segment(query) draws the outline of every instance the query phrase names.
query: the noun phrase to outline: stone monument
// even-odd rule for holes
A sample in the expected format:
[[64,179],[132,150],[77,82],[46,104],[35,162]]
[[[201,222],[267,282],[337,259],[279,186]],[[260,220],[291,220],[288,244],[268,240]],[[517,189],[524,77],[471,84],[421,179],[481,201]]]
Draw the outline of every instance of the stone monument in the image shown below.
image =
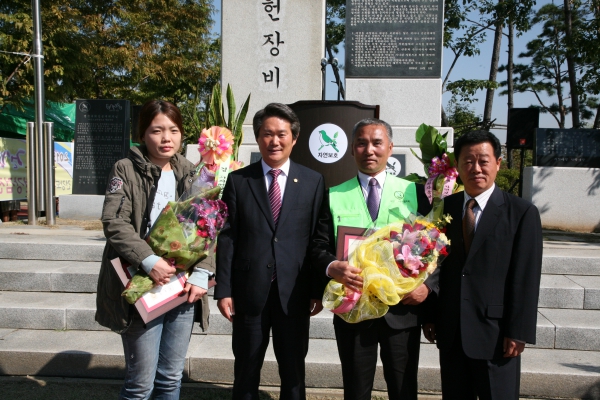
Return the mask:
[[346,61],[345,65],[346,99],[380,106],[380,117],[392,126],[394,134],[394,155],[406,155],[406,174],[415,172],[423,176],[423,165],[410,152],[411,146],[418,153],[415,135],[418,126],[423,123],[437,127],[441,133],[449,132],[448,145],[453,145],[453,128],[439,128],[441,121],[442,82],[441,78],[443,38],[444,0],[348,0],[346,12]]
[[[238,108],[249,94],[251,94],[250,107],[244,125],[244,140],[239,153],[239,159],[248,165],[250,161],[250,153],[258,151],[251,125],[254,114],[270,102],[289,104],[302,100],[321,100],[322,77],[320,61],[324,54],[325,32],[325,0],[222,0],[222,67],[221,84],[224,89],[230,84],[236,97]],[[197,156],[196,146],[188,146],[188,157],[191,160]]]
[[600,232],[600,210],[597,205],[600,198],[600,130],[586,129],[536,129],[534,144],[534,167],[525,167],[523,181],[523,198],[533,202],[539,209],[543,227],[588,232]]

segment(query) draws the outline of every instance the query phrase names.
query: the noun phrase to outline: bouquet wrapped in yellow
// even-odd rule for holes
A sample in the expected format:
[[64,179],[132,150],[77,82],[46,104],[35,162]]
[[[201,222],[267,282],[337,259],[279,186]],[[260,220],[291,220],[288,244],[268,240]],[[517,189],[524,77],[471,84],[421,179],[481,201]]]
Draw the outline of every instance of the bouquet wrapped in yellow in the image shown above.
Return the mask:
[[363,284],[362,292],[353,292],[333,279],[327,285],[323,298],[324,307],[339,315],[346,322],[355,323],[384,316],[390,307],[399,303],[403,297],[421,285],[437,267],[448,253],[447,247],[450,243],[445,234],[445,226],[450,220],[450,216],[446,215],[434,222],[422,217],[411,216],[407,221],[401,221],[390,224],[376,231],[362,241],[349,257],[350,264],[362,270]]

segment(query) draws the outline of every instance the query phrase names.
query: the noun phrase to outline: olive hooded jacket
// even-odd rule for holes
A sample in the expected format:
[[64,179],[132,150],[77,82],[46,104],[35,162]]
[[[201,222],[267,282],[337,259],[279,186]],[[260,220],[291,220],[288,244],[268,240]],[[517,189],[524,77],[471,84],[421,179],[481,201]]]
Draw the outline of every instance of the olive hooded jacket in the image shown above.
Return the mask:
[[[161,175],[161,168],[151,162],[147,156],[146,146],[131,147],[128,157],[116,162],[110,173],[101,218],[107,242],[103,253],[101,269],[98,280],[95,319],[99,324],[119,333],[125,331],[131,323],[133,315],[138,312],[134,306],[129,304],[121,294],[124,288],[110,261],[119,256],[132,265],[138,267],[144,259],[154,253],[144,239],[149,224],[150,210],[154,201],[158,181]],[[175,154],[170,161],[177,183],[177,198],[190,188],[194,179],[195,169],[193,164],[180,154]],[[205,295],[196,310],[195,321],[200,322],[203,330],[207,330],[209,312],[207,295]],[[213,263],[209,256],[200,267],[214,273]]]

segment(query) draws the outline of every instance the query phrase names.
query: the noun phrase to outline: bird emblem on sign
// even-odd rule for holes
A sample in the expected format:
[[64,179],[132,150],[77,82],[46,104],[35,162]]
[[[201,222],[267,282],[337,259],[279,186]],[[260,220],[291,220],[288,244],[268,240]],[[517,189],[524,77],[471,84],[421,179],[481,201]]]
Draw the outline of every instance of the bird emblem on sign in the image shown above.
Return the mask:
[[337,152],[339,152],[338,148],[335,146],[337,146],[337,142],[338,132],[337,132],[333,135],[333,139],[328,136],[326,131],[324,130],[319,130],[321,146],[319,149],[319,152],[323,147],[330,146]]

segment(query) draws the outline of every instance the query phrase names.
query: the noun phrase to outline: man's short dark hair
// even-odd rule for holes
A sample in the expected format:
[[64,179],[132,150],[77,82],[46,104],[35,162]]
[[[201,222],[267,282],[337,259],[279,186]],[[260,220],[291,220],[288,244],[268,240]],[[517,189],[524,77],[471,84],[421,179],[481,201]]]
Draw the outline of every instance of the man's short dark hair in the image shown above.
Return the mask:
[[374,118],[365,118],[357,123],[354,127],[352,133],[352,141],[354,141],[357,131],[366,126],[374,125],[378,126],[382,126],[385,128],[389,141],[393,143],[393,134],[391,126],[386,122],[382,120]]
[[298,137],[300,132],[300,123],[298,118],[292,109],[287,105],[279,103],[270,103],[263,109],[258,111],[253,118],[253,128],[255,136],[258,140],[260,129],[265,119],[271,117],[278,117],[287,121],[290,123],[291,127],[292,136],[295,141]]
[[486,142],[491,144],[494,150],[494,155],[496,160],[501,157],[501,145],[498,139],[495,135],[488,131],[482,130],[475,130],[464,134],[455,142],[454,147],[455,159],[458,161],[462,148],[466,146],[477,144],[486,143]]

